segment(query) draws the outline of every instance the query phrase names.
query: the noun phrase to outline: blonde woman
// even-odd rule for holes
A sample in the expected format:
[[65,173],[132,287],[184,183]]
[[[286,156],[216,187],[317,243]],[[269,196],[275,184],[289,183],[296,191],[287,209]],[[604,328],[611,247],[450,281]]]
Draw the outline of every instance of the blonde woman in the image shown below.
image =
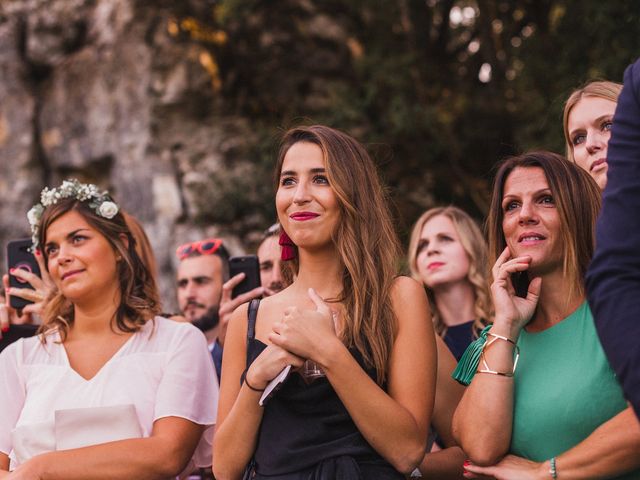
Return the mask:
[[464,454],[453,437],[451,430],[453,414],[463,394],[463,388],[451,378],[456,362],[490,317],[489,295],[485,274],[487,251],[486,243],[476,223],[468,214],[455,206],[433,208],[422,214],[413,227],[409,246],[408,261],[412,277],[424,285],[430,303],[433,321],[437,334],[438,370],[435,403],[432,424],[433,430],[437,435],[437,443],[425,456],[419,468],[422,475],[427,478],[454,479],[462,478]]
[[602,191],[606,187],[608,166],[607,159],[608,143],[610,138],[614,115],[622,85],[611,81],[593,81],[576,90],[570,95],[565,104],[563,116],[563,126],[567,158],[588,172],[594,179]]
[[491,305],[486,277],[487,259],[487,247],[486,242],[477,224],[467,213],[456,207],[449,206],[430,209],[419,218],[413,227],[410,242],[408,260],[412,277],[422,283],[425,287],[432,311],[432,317],[436,331],[441,337],[458,360],[469,344],[488,323],[491,316]]

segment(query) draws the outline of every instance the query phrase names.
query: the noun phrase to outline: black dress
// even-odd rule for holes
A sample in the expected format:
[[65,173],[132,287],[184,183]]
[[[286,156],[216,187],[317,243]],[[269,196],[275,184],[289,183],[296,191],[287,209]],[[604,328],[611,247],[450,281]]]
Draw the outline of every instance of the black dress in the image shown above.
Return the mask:
[[472,320],[455,326],[448,327],[444,339],[446,344],[458,362],[467,348],[474,340],[474,321]]
[[[326,378],[322,377],[309,384],[298,373],[290,375],[281,388],[268,402],[265,406],[254,455],[254,471],[251,479],[290,480],[331,480],[372,479],[389,480],[404,479],[403,475],[398,472],[369,445],[357,428],[345,407]],[[267,346],[255,338],[255,318],[257,313],[258,301],[253,301],[249,309],[249,323],[247,332],[247,368]],[[364,365],[361,355],[352,348],[351,353],[360,365]],[[369,376],[375,380],[376,370],[363,367]]]

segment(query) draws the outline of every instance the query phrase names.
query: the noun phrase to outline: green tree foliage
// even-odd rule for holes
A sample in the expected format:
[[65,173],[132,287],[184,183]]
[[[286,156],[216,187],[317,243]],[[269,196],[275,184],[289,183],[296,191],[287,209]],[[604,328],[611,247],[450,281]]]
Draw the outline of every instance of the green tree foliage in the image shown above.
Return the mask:
[[257,174],[254,180],[258,194],[240,204],[244,207],[259,204],[266,217],[274,214],[263,206],[272,204],[270,170],[275,156],[274,139],[280,130],[299,123],[321,122],[345,130],[369,145],[377,160],[398,209],[402,234],[423,210],[437,204],[455,203],[481,219],[487,206],[493,166],[501,157],[536,147],[563,152],[561,114],[563,102],[572,89],[595,77],[621,81],[624,68],[640,54],[640,10],[637,2],[605,2],[593,0],[499,0],[456,1],[452,0],[362,0],[313,2],[309,0],[222,0],[208,4],[212,8],[182,6],[176,13],[180,18],[194,17],[201,32],[224,32],[223,42],[195,36],[193,27],[187,40],[205,43],[217,65],[222,111],[249,118],[256,134],[249,147]]

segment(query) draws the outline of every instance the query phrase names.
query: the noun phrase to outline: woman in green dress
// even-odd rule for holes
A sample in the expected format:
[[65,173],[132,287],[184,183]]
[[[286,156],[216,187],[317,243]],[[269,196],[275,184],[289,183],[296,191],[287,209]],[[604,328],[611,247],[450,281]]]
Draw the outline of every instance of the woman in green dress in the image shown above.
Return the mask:
[[494,261],[491,291],[495,308],[495,319],[491,330],[484,332],[477,344],[469,347],[477,351],[484,340],[476,372],[454,415],[453,432],[469,459],[465,464],[467,479],[486,474],[499,480],[551,479],[640,478],[640,426],[624,399],[621,389],[599,343],[590,310],[585,298],[584,275],[593,252],[595,223],[600,206],[600,190],[588,173],[558,155],[547,152],[533,152],[506,160],[497,172],[488,222],[490,250]]

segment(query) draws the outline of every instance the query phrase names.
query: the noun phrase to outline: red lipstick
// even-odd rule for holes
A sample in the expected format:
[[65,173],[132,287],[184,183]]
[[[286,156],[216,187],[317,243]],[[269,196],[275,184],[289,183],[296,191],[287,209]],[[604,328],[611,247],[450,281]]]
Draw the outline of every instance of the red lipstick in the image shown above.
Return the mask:
[[312,212],[296,212],[292,214],[291,213],[290,218],[297,221],[304,221],[311,220],[318,217],[320,215],[319,214]]
[[436,269],[444,265],[444,262],[433,262],[427,265],[427,269],[430,270]]

